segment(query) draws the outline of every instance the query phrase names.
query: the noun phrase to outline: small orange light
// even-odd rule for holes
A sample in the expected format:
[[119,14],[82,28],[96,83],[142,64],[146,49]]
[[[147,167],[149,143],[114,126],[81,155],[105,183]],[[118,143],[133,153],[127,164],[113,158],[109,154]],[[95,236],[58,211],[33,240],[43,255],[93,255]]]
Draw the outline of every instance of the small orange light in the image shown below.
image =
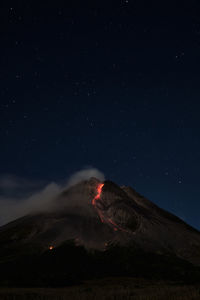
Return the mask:
[[53,250],[53,248],[55,247],[51,246],[50,245],[49,250]]

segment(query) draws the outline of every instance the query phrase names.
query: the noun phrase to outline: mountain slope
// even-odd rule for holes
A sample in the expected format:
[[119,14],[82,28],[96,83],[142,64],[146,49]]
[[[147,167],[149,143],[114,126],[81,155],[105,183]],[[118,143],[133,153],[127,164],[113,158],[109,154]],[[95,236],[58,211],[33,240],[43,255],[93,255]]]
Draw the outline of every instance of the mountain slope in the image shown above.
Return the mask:
[[[200,233],[177,217],[160,208],[140,195],[130,187],[120,187],[109,181],[101,182],[95,178],[91,178],[67,189],[54,200],[54,205],[44,211],[25,216],[10,223],[0,228],[0,266],[9,279],[10,270],[15,264],[23,270],[22,274],[29,273],[38,275],[34,278],[39,278],[49,270],[49,264],[54,271],[54,282],[56,274],[57,281],[62,282],[62,278],[74,278],[77,273],[83,272],[83,277],[107,274],[130,275],[144,275],[155,273],[159,270],[159,275],[165,271],[169,275],[172,269],[174,273],[185,274],[185,270],[193,270],[192,265],[200,266]],[[89,269],[88,273],[80,269],[81,261],[86,263],[84,268]],[[16,282],[19,277],[18,271],[12,282]],[[60,272],[63,266],[67,271]],[[38,266],[39,274],[34,267]]]

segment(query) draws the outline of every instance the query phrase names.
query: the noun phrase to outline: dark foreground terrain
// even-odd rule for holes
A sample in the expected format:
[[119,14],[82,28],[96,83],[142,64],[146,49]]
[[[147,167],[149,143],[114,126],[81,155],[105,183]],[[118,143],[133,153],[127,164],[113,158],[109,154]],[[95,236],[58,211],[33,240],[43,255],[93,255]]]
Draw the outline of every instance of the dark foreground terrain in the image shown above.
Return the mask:
[[133,247],[107,246],[107,249],[103,251],[88,251],[82,246],[76,246],[73,241],[69,241],[59,247],[49,250],[39,255],[30,255],[21,257],[15,261],[11,260],[0,262],[0,286],[5,287],[48,287],[57,288],[69,286],[78,285],[88,280],[101,279],[109,277],[123,277],[144,278],[147,280],[161,280],[177,282],[184,282],[184,284],[198,284],[200,281],[200,270],[199,266],[195,266],[188,262],[172,255],[162,255],[154,253],[148,253]]
[[148,300],[189,300],[191,299],[196,300],[200,300],[200,285],[185,285],[168,281],[151,280],[147,280],[139,278],[107,278],[99,280],[87,281],[80,285],[71,287],[59,288],[0,288],[0,299],[5,300],[36,300],[44,300],[48,299],[57,300],[63,300],[67,299],[74,300],[82,299],[87,300],[105,300],[131,299]]

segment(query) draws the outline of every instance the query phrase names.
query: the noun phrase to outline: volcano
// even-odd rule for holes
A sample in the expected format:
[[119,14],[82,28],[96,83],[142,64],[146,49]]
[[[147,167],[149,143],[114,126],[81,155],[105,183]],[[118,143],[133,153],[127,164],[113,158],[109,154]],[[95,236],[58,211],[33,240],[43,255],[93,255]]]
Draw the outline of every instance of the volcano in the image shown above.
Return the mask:
[[33,284],[40,285],[70,282],[98,276],[116,275],[123,276],[163,276],[174,277],[186,276],[187,278],[200,277],[200,232],[190,226],[174,215],[162,209],[136,192],[133,188],[125,186],[119,186],[110,181],[101,182],[94,177],[89,180],[81,182],[63,191],[59,196],[54,199],[54,205],[42,212],[27,215],[5,225],[0,228],[0,266],[1,270],[0,281],[1,285]]

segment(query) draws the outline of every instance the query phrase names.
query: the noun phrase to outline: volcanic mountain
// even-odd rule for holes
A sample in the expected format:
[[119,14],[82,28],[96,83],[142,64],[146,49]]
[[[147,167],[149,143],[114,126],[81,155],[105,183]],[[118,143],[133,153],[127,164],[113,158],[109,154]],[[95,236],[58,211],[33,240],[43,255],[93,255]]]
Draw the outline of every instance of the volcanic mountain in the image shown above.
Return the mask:
[[94,177],[89,180],[81,182],[63,191],[59,196],[54,199],[53,205],[44,211],[25,216],[5,225],[0,228],[0,266],[3,271],[0,277],[0,284],[20,284],[34,282],[35,278],[44,284],[49,281],[49,274],[51,265],[51,283],[66,281],[78,279],[87,278],[95,276],[114,275],[151,275],[159,270],[159,275],[167,270],[169,276],[175,269],[180,274],[199,273],[200,261],[200,232],[190,226],[174,215],[160,208],[139,194],[132,187],[119,186],[110,181],[101,182]]

